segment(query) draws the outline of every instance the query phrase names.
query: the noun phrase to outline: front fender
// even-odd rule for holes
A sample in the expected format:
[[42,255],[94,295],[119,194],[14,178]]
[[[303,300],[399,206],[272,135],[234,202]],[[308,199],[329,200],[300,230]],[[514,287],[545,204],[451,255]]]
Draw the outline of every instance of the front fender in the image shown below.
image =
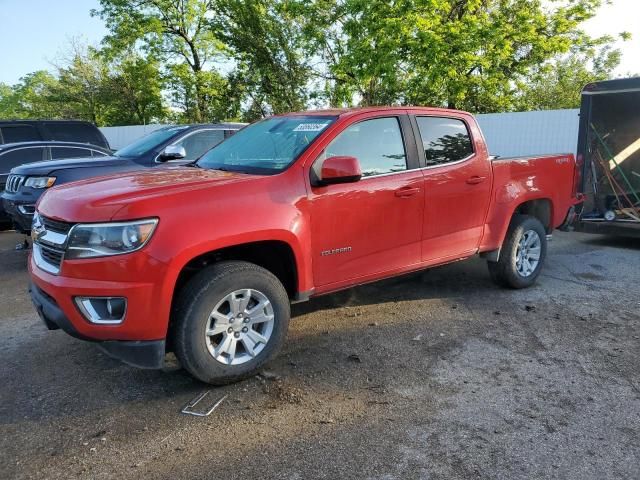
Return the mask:
[[304,242],[292,232],[284,230],[275,230],[269,230],[235,235],[205,241],[191,246],[179,252],[169,263],[163,285],[163,298],[169,298],[173,296],[178,277],[187,264],[194,259],[205,254],[226,248],[264,241],[281,241],[289,246],[293,252],[298,282],[297,288],[299,292],[310,290],[311,269],[304,259],[310,257],[310,253],[305,251],[310,242]]

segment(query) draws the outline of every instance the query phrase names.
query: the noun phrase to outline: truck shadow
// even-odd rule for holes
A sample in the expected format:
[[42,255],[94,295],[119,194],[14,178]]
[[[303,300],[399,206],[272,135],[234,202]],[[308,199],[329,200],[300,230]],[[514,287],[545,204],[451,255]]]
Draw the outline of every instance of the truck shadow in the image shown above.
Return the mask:
[[296,317],[318,311],[338,308],[371,305],[393,302],[434,299],[448,299],[462,295],[470,291],[481,295],[488,292],[499,290],[490,280],[485,261],[477,258],[433,268],[367,284],[311,299],[310,301],[292,306],[292,316]]

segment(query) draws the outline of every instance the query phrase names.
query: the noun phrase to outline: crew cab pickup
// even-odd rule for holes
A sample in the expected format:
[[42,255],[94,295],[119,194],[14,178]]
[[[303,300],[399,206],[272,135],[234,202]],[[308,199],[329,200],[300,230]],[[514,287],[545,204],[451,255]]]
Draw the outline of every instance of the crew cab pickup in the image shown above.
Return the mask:
[[264,119],[234,134],[190,165],[159,168],[74,182],[47,190],[37,205],[32,231],[34,246],[30,259],[31,296],[39,314],[50,329],[60,328],[79,338],[98,342],[107,353],[137,367],[160,368],[167,350],[174,351],[185,369],[198,379],[215,384],[228,383],[252,375],[277,353],[285,338],[292,303],[365,283],[460,260],[479,254],[487,258],[490,276],[499,284],[518,289],[531,285],[540,274],[551,232],[573,218],[578,178],[572,154],[492,160],[473,115],[459,111],[413,107],[387,107],[293,113]]

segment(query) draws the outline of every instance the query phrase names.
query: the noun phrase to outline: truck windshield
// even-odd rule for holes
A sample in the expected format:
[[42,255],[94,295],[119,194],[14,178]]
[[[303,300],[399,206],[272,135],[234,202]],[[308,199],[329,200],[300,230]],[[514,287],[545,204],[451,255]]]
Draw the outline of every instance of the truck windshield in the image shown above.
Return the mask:
[[244,128],[203,155],[196,163],[197,167],[229,171],[269,175],[281,172],[294,162],[322,131],[326,129],[338,117],[330,116],[309,115],[305,116],[274,117],[259,122]]
[[178,133],[188,128],[188,126],[178,126],[176,127],[162,128],[146,135],[130,144],[115,152],[114,156],[121,157],[136,157],[144,154],[155,148],[169,139]]

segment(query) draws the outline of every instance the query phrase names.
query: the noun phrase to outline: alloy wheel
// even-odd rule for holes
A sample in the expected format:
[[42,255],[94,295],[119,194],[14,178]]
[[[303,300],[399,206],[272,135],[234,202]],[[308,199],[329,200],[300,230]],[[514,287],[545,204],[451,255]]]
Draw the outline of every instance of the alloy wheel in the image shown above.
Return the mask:
[[274,328],[274,311],[270,301],[262,292],[254,289],[242,289],[233,291],[220,300],[211,313],[205,331],[205,341],[210,354],[218,361],[226,365],[238,365],[246,363],[254,358],[266,347]]
[[533,230],[528,230],[524,232],[519,241],[516,253],[516,269],[519,275],[523,277],[528,277],[534,273],[540,261],[541,249],[541,239],[538,233]]

